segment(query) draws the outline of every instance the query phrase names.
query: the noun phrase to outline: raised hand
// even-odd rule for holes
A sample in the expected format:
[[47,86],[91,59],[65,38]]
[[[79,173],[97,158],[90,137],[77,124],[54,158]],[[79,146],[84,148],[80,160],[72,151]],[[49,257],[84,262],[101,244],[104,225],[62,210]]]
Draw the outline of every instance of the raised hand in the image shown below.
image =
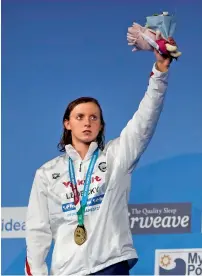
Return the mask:
[[155,49],[154,48],[154,52],[156,59],[156,69],[162,72],[166,72],[168,69],[173,59],[171,56],[166,55],[162,55]]

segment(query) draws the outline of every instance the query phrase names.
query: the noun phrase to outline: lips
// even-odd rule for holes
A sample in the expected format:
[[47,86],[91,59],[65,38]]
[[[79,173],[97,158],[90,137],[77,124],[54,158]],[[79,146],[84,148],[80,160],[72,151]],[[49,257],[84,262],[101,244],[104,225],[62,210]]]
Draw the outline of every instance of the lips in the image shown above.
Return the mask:
[[89,130],[84,130],[83,133],[86,134],[90,134],[93,133]]

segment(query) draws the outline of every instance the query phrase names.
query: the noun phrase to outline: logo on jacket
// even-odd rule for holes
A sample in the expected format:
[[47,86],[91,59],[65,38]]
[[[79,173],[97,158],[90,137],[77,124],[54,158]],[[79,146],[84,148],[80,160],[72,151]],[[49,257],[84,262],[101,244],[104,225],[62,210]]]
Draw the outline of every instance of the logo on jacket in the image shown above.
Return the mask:
[[[103,179],[98,176],[96,176],[91,178],[91,182],[92,184],[94,183],[98,183]],[[72,187],[73,185],[69,180],[68,182],[64,182],[62,183],[66,186],[64,187],[70,187],[68,186]],[[84,182],[86,181],[78,179],[77,181],[77,185],[80,186],[80,185],[84,185]]]
[[107,162],[101,162],[98,166],[98,168],[101,170],[99,171],[105,172],[107,170],[106,163]]
[[56,179],[60,177],[60,173],[53,173],[52,176],[53,179]]

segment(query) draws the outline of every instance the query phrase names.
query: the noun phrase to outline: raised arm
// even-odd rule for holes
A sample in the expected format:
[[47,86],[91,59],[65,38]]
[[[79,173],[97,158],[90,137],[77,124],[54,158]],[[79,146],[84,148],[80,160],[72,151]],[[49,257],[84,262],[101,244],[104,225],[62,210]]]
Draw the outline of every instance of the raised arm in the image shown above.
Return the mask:
[[52,236],[50,227],[48,210],[47,197],[47,182],[45,179],[40,168],[36,173],[31,192],[29,202],[27,215],[26,226],[26,236],[27,254],[25,266],[25,275],[48,275],[48,270],[45,261],[47,255],[52,241]]
[[119,138],[113,141],[111,145],[112,154],[117,165],[121,167],[126,173],[130,173],[134,168],[143,153],[147,147],[155,131],[157,123],[159,119],[162,110],[167,87],[168,72],[168,68],[170,63],[170,59],[166,59],[162,58],[159,54],[156,54],[157,58],[157,62],[154,64],[151,75],[149,80],[149,84],[146,92],[140,104],[138,109],[135,113],[133,117],[122,131]]

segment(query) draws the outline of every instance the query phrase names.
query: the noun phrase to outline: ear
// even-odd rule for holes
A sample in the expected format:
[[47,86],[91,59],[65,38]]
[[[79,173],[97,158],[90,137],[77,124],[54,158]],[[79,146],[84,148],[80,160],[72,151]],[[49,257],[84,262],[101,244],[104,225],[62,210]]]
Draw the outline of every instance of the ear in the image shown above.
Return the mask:
[[71,130],[70,122],[67,120],[66,121],[65,119],[64,124],[65,129],[70,130]]

